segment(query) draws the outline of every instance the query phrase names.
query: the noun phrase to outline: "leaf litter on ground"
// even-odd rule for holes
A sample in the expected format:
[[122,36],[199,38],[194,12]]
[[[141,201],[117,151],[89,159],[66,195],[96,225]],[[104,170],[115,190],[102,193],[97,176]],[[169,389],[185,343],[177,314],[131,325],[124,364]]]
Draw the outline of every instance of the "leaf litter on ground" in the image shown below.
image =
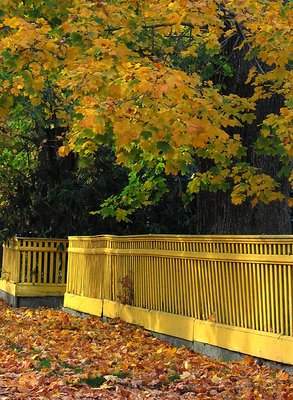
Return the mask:
[[64,400],[79,399],[218,399],[234,399],[293,400],[293,376],[283,370],[275,371],[264,365],[260,365],[250,356],[239,362],[221,362],[193,352],[186,348],[176,348],[136,326],[128,324],[118,319],[104,321],[97,317],[81,318],[59,310],[40,308],[36,310],[25,308],[15,309],[0,300],[0,400],[23,399],[60,399]]

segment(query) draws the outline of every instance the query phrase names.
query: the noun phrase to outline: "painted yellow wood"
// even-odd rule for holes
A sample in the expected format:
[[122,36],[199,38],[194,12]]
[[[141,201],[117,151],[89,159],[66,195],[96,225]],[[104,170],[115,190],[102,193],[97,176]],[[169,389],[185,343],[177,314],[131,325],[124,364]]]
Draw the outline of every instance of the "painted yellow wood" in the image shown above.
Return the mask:
[[142,326],[146,329],[159,333],[165,334],[192,341],[193,339],[193,324],[194,320],[191,318],[158,311],[148,311],[142,308],[125,305],[105,300],[103,304],[103,315],[110,318],[120,317],[127,322]]
[[275,264],[274,269],[274,281],[275,301],[276,322],[276,333],[280,333],[280,321],[281,317],[280,312],[280,297],[279,279],[277,266]]
[[289,329],[288,331],[289,335],[293,336],[293,272],[292,268],[289,268],[288,266],[288,315]]
[[2,279],[0,279],[0,290],[4,292],[8,293],[14,296],[16,295],[16,283]]
[[62,284],[43,284],[23,283],[17,283],[16,286],[15,292],[15,296],[24,297],[34,297],[55,296],[63,296],[66,290],[66,285]]
[[103,300],[94,298],[90,298],[67,293],[65,293],[64,298],[64,307],[65,307],[81,312],[89,314],[98,316],[102,316],[102,315],[103,306],[102,308]]
[[37,280],[38,284],[42,283],[44,274],[44,268],[43,257],[43,252],[38,251],[37,255],[38,261],[37,260],[38,266],[38,273]]
[[267,324],[267,330],[268,332],[272,331],[272,324],[270,310],[271,296],[269,282],[269,265],[265,265],[265,273],[266,271],[265,279],[265,283],[266,301],[266,306]]
[[43,283],[48,283],[48,252],[46,250],[48,247],[48,243],[46,242],[44,242],[44,246],[43,248],[44,252],[43,257]]
[[21,283],[14,283],[4,280],[0,279],[0,290],[10,294],[16,297],[33,297],[56,296],[63,296],[66,290],[66,285],[62,284],[58,285],[43,284]]
[[252,324],[251,329],[257,330],[257,323],[258,316],[257,318],[258,311],[257,313],[258,307],[257,289],[256,274],[256,264],[252,263],[251,262],[250,279],[250,294],[252,307],[251,312],[252,310],[252,317],[251,315]]
[[[86,247],[91,247],[91,242],[95,241],[96,247],[105,248],[122,248],[122,243],[129,244],[128,248],[137,249],[141,248],[146,249],[158,249],[162,248],[166,250],[171,249],[169,245],[173,242],[177,242],[177,252],[183,249],[186,243],[198,246],[199,247],[191,251],[206,252],[203,248],[206,243],[214,243],[221,247],[220,253],[229,253],[229,247],[232,244],[239,246],[239,250],[231,251],[237,253],[245,253],[244,246],[246,244],[250,244],[249,252],[251,253],[260,254],[269,253],[269,244],[273,244],[274,250],[278,244],[283,246],[282,254],[287,255],[292,254],[292,236],[281,235],[276,237],[274,236],[248,236],[242,235],[232,236],[228,235],[218,236],[194,236],[186,235],[182,236],[178,235],[149,235],[143,237],[139,235],[118,237],[117,236],[105,235],[106,236],[70,237],[70,241],[75,243],[74,247],[85,247],[85,239],[87,239],[90,245]],[[81,242],[83,242],[83,246],[75,246]],[[106,246],[106,242],[109,242],[109,246]],[[281,254],[276,252],[275,254]]]
[[32,251],[32,268],[31,272],[32,276],[31,281],[32,283],[36,283],[37,281],[38,273],[39,273],[38,269],[37,260],[37,253],[36,251]]
[[26,262],[27,264],[26,273],[25,277],[24,282],[32,282],[33,275],[32,266],[32,252],[30,251],[28,251],[24,254],[26,254]]
[[10,240],[3,247],[3,253],[2,272],[1,277],[9,281],[19,284],[25,284],[30,283],[38,285],[47,284],[65,284],[65,278],[67,267],[67,251],[68,241],[63,239],[49,239],[19,238],[17,237]]
[[[153,308],[159,311],[181,314],[192,317],[207,319],[215,312],[215,320],[227,325],[234,325],[244,328],[292,335],[292,237],[207,237],[141,237],[87,237],[87,243],[83,244],[84,238],[72,242],[70,257],[79,257],[75,264],[84,264],[83,257],[92,256],[94,260],[107,254],[108,263],[107,272],[102,278],[111,282],[112,294],[109,299],[117,299],[121,290],[121,280],[127,272],[126,264],[130,265],[133,272],[134,295],[133,304],[147,309]],[[91,265],[91,272],[102,277],[100,267]],[[68,281],[68,287],[71,288],[72,283]],[[82,281],[77,274],[77,280]],[[205,254],[212,251],[214,254]]]
[[[187,298],[189,302],[189,309],[186,315],[190,316],[191,315],[195,315],[196,313],[196,300],[195,291],[196,293],[195,284],[194,271],[194,267],[193,263],[190,262],[190,260],[186,260],[185,278],[188,285],[188,293]],[[163,309],[159,310],[162,311],[162,310]]]
[[253,328],[252,316],[253,314],[253,306],[251,290],[252,288],[252,283],[251,276],[250,272],[251,264],[245,264],[246,280],[246,284],[247,290],[246,294],[247,298],[247,304],[248,324],[248,328],[251,329]]
[[286,318],[285,319],[285,329],[284,331],[286,335],[289,335],[289,318],[290,320],[289,313],[289,299],[288,282],[289,272],[287,267],[285,265],[284,272],[284,277],[283,275],[284,281],[284,299],[288,301],[285,301],[284,304],[284,315],[288,317]]
[[293,338],[288,336],[284,336],[271,333],[263,332],[247,329],[235,327],[204,321],[194,320],[194,340],[206,343],[238,352],[254,356],[279,362],[293,365]]
[[[222,262],[219,261],[216,265],[216,279],[217,285],[216,289],[218,293],[218,308],[216,318],[217,321],[223,321],[224,319],[224,312],[225,314],[224,307],[225,300],[224,297],[223,284],[222,277],[223,279],[222,268]],[[197,317],[196,317],[194,318],[201,319]]]
[[55,266],[54,260],[55,262],[54,257],[54,253],[50,251],[49,254],[49,283],[54,283],[54,264]]
[[270,301],[270,306],[271,324],[272,332],[276,332],[276,314],[275,310],[276,304],[274,289],[273,272],[274,265],[270,265],[269,268],[269,281]]
[[128,255],[132,255],[135,250],[135,255],[155,257],[164,257],[176,259],[181,258],[186,258],[202,260],[217,260],[236,262],[245,262],[252,261],[250,262],[273,264],[292,264],[292,255],[285,255],[255,254],[214,253],[198,252],[197,253],[166,250],[133,249],[121,249],[99,248],[79,248],[69,247],[68,251],[69,253],[86,254],[90,255],[93,254],[105,254]]
[[[243,236],[175,236],[165,235],[132,236],[120,237],[107,235],[103,236],[70,238],[69,251],[69,264],[75,274],[69,272],[68,293],[83,295],[117,301],[123,295],[123,281],[129,275],[133,284],[133,298],[127,300],[134,306],[206,320],[216,321],[223,324],[262,331],[293,335],[290,312],[292,308],[292,278],[289,285],[289,278],[292,274],[292,256],[293,244],[292,237],[286,236],[279,237]],[[82,282],[83,290],[78,287]]]
[[59,261],[60,257],[60,255],[59,252],[55,253],[53,259],[54,257],[54,266],[53,277],[53,281],[54,283],[58,283],[59,272],[60,260]]
[[15,244],[14,240],[11,240],[8,244],[4,244],[3,247],[2,269],[1,277],[7,280],[9,280],[13,282],[17,282],[19,278],[19,268],[18,270],[19,255],[15,246]]
[[262,293],[261,274],[261,269],[258,265],[257,267],[257,286],[256,291],[257,289],[258,305],[258,312],[257,310],[259,324],[257,329],[261,331],[262,331],[264,326],[263,321],[262,304]]

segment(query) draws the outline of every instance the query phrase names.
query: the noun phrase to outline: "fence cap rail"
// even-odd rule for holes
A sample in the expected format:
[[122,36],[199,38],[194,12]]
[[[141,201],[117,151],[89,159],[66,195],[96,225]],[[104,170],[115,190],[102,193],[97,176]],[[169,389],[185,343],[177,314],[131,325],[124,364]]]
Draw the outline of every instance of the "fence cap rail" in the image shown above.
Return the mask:
[[[53,247],[45,247],[39,246],[39,244],[44,243],[48,244],[53,243],[51,244],[57,243],[57,245],[64,245],[67,247],[68,243],[68,239],[50,238],[37,238],[17,237],[12,237],[7,240],[3,243],[2,247],[16,250],[20,249],[24,250],[24,248],[28,249],[37,249],[48,248],[46,249],[52,248],[53,250]],[[29,241],[29,244],[25,243]],[[34,244],[38,244],[35,247]]]
[[71,241],[80,240],[108,239],[119,240],[138,240],[142,239],[149,240],[161,239],[159,240],[181,239],[185,241],[196,240],[208,240],[215,241],[219,240],[228,241],[234,240],[239,241],[247,240],[252,241],[256,240],[267,241],[282,241],[287,240],[293,244],[293,235],[187,235],[165,234],[126,235],[116,235],[107,234],[103,235],[76,236],[70,236],[67,238]]
[[8,241],[11,240],[18,240],[35,241],[63,241],[67,242],[69,240],[66,238],[48,238],[32,237],[28,237],[14,236],[10,238],[9,237]]

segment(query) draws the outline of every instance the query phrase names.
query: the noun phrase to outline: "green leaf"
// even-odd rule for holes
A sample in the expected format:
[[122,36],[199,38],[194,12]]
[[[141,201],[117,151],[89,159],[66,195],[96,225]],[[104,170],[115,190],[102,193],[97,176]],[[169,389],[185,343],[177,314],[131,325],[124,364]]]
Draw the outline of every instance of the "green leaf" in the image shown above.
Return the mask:
[[77,32],[73,32],[70,34],[70,38],[73,44],[76,45],[81,45],[83,43],[82,36]]
[[106,380],[103,375],[101,375],[94,377],[90,377],[84,380],[90,387],[96,388],[102,385]]
[[157,141],[157,146],[158,150],[162,151],[164,153],[168,153],[171,149],[171,147],[169,143],[164,141],[159,141],[158,143]]
[[22,76],[25,82],[31,82],[32,78],[31,72],[29,70],[25,70],[21,72],[21,76]]
[[143,131],[139,134],[146,140],[147,140],[152,137],[152,133],[148,131]]
[[[105,217],[113,216],[115,215],[115,211],[114,206],[110,207],[103,207],[98,213],[103,216],[101,217],[107,218]],[[96,211],[92,211],[92,212],[89,213],[93,215],[97,214],[97,212]]]
[[232,77],[233,75],[233,69],[230,64],[226,63],[223,66],[223,71],[224,75],[228,77]]

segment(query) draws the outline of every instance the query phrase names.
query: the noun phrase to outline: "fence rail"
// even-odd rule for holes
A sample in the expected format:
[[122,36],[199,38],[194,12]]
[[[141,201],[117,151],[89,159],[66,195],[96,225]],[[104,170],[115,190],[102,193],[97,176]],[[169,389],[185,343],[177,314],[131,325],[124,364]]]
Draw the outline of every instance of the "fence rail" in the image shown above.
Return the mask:
[[125,237],[107,236],[85,237],[69,237],[69,267],[67,287],[67,293],[92,298],[105,299],[151,310],[156,310],[237,327],[289,336],[293,336],[293,243],[292,236],[235,236],[173,236],[150,235]]

